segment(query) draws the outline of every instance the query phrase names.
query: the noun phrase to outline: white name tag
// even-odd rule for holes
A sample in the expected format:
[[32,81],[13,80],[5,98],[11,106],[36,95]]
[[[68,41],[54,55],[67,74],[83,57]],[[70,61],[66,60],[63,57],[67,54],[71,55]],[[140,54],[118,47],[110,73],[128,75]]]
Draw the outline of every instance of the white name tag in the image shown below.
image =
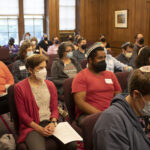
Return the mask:
[[19,66],[20,71],[21,70],[25,70],[27,68],[24,66]]
[[112,79],[105,79],[105,83],[108,84],[113,84]]

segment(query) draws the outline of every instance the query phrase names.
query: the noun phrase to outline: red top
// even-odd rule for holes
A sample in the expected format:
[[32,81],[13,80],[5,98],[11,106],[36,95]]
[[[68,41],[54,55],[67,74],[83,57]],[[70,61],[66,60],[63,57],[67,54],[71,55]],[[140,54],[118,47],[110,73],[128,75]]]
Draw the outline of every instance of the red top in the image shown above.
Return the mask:
[[7,66],[1,61],[0,62],[0,93],[5,93],[6,91],[5,85],[8,84],[12,85],[13,83],[14,85],[14,80],[12,75]]
[[[105,71],[101,72],[99,76],[98,76],[94,74],[86,68],[87,69],[85,69],[78,73],[73,81],[72,86],[72,93],[83,92],[81,91],[86,91],[86,97],[85,101],[93,106],[98,109],[102,111],[103,111],[110,106],[110,104],[114,96],[114,92],[116,91],[120,91],[121,93],[121,88],[118,81],[116,77],[113,73],[109,71]],[[76,117],[78,117],[81,112],[76,107]]]
[[[19,125],[20,123],[19,132],[19,138],[17,142],[20,143],[20,142],[24,142],[27,135],[27,134],[33,130],[34,129],[29,126],[32,121],[36,122],[38,125],[40,121],[39,119],[39,115],[38,111],[39,109],[36,103],[36,101],[32,93],[31,88],[28,81],[28,78],[20,82],[15,85],[15,100],[18,113],[19,117]],[[51,114],[50,118],[58,118],[57,100],[57,92],[56,88],[52,82],[47,80],[45,80],[46,83],[49,90],[51,96],[50,97],[50,108]]]

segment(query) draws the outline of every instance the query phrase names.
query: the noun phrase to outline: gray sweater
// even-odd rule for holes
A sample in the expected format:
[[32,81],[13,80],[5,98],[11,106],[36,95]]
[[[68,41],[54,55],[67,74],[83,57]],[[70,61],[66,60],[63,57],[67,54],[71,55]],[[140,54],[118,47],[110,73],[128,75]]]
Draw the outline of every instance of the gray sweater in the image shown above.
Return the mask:
[[[61,59],[57,59],[59,60],[54,61],[51,68],[51,75],[50,80],[53,81],[56,86],[62,86],[63,83],[65,79],[69,78],[67,74],[64,73],[64,64],[62,60]],[[75,60],[77,59],[71,58],[71,60],[72,64],[76,67],[77,71],[78,72],[82,70],[80,63]]]
[[150,141],[147,136],[143,131],[141,124],[138,119],[138,118],[135,114],[132,109],[126,101],[125,98],[128,95],[123,94],[119,94],[121,95],[116,96],[112,102],[112,104],[108,109],[104,111],[100,117],[98,119],[94,128],[93,137],[94,146],[94,150],[150,150]]

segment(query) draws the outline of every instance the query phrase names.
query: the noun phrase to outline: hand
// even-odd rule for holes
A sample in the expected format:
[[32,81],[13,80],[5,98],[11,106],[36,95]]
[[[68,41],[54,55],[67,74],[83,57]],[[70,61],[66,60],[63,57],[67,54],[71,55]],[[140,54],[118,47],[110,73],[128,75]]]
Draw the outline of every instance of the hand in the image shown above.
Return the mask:
[[50,131],[46,128],[44,128],[42,127],[40,131],[40,134],[44,136],[44,137],[48,137],[52,135]]
[[55,129],[55,124],[54,123],[50,123],[45,127],[52,135]]

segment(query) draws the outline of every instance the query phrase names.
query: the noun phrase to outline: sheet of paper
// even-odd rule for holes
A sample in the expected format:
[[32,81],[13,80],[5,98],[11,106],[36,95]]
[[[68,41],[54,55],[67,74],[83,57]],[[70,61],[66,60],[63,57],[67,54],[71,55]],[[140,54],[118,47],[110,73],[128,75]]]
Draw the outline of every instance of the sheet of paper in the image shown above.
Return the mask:
[[62,122],[60,123],[59,123],[55,129],[55,130],[53,134],[55,137],[56,137],[65,144],[70,143],[68,142],[79,141],[83,141],[82,137],[74,130],[68,122]]

